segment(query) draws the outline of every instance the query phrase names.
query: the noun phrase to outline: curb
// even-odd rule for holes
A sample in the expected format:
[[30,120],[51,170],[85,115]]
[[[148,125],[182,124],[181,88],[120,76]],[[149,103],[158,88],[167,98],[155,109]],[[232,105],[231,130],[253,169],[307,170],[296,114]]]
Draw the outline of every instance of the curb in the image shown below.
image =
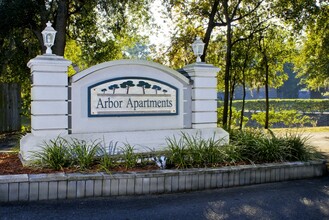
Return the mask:
[[89,174],[75,173],[34,174],[6,175],[0,175],[0,202],[32,201],[62,199],[70,199],[90,197],[137,195],[171,193],[240,186],[267,183],[310,178],[325,176],[327,173],[326,161],[311,161],[309,162],[294,162],[275,164],[247,165],[226,167],[209,169],[165,170],[158,170],[150,172],[138,172],[116,173],[109,174],[105,173],[93,173]]

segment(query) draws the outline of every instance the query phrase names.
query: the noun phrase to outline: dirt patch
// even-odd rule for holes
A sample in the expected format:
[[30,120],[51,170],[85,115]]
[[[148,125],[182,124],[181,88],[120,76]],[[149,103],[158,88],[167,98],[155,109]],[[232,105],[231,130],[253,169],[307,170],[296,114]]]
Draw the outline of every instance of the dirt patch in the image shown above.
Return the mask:
[[0,153],[0,175],[13,174],[22,174],[41,173],[50,173],[55,171],[48,169],[40,169],[36,168],[24,167],[23,166],[18,156],[18,153]]
[[[19,158],[18,153],[12,153],[0,152],[0,175],[19,174],[29,174],[50,173],[54,173],[63,172],[68,173],[79,172],[92,173],[101,171],[99,165],[95,165],[90,169],[82,171],[77,168],[73,167],[68,168],[64,168],[61,170],[57,171],[52,169],[36,167],[24,167],[21,162]],[[122,166],[118,166],[110,170],[107,171],[112,172],[143,172],[153,170],[158,170],[159,168],[154,164],[148,164],[144,165],[137,165],[136,167],[128,169]]]

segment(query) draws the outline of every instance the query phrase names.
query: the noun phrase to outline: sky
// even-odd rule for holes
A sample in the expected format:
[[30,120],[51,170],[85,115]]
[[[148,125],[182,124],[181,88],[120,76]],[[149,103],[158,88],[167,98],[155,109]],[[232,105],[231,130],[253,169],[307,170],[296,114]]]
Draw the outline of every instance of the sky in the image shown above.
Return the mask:
[[169,47],[170,43],[170,38],[172,29],[174,26],[173,22],[160,11],[166,10],[165,9],[165,7],[161,4],[161,0],[156,0],[152,3],[151,7],[151,11],[154,19],[154,23],[158,26],[158,29],[153,29],[153,34],[151,30],[151,32],[149,36],[150,44],[151,45],[153,44],[159,47],[162,45]]

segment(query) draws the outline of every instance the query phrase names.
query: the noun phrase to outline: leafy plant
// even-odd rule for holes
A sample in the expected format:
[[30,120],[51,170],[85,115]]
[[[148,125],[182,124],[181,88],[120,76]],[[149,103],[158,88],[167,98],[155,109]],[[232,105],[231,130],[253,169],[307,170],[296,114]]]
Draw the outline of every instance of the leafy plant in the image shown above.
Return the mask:
[[[232,125],[231,125],[233,128],[240,125],[241,115],[241,110],[238,110],[234,107],[232,107]],[[223,111],[224,107],[221,107],[217,109],[217,114],[218,124],[221,125],[221,121],[223,113]],[[243,118],[243,125],[245,125],[249,120],[249,118],[245,116]]]
[[[277,111],[288,110],[295,110],[295,111],[304,113],[309,112],[329,112],[329,100],[327,99],[270,99],[270,106],[272,106],[277,113]],[[265,111],[265,99],[259,99],[255,100],[246,100],[245,103],[245,111],[255,112],[258,111]],[[242,100],[234,100],[233,102],[233,106],[239,111],[241,110],[242,106]],[[223,106],[223,102],[219,102],[219,106]]]
[[118,158],[113,156],[117,153],[117,146],[118,142],[114,142],[112,140],[109,144],[108,149],[107,149],[104,147],[100,148],[100,152],[99,150],[100,156],[99,163],[101,170],[103,170],[107,172],[109,172],[110,169],[115,167],[117,163]]
[[232,131],[230,136],[232,145],[238,146],[243,160],[247,161],[251,161],[255,163],[272,162],[308,160],[312,158],[316,158],[316,153],[314,149],[307,144],[307,139],[302,137],[301,135],[293,134],[288,134],[285,136],[280,137],[276,137],[270,129],[267,133],[261,130],[255,129],[248,129],[250,130],[236,131]]
[[221,151],[223,156],[222,161],[222,163],[233,164],[235,164],[243,160],[240,149],[239,147],[231,144],[227,144],[223,146],[222,145]]
[[307,143],[307,139],[298,133],[294,134],[288,133],[284,136],[277,136],[270,130],[266,131],[258,129],[245,129],[243,130],[231,130],[230,135],[230,144],[222,144],[222,140],[217,140],[213,137],[208,139],[203,139],[200,134],[192,135],[182,133],[179,139],[175,137],[166,139],[168,147],[166,151],[146,153],[135,153],[134,147],[129,144],[125,144],[121,150],[117,152],[117,142],[110,142],[108,148],[101,148],[99,143],[95,141],[89,143],[83,140],[73,139],[69,142],[63,138],[59,137],[47,143],[42,147],[42,151],[34,154],[37,160],[37,164],[57,170],[72,166],[76,166],[81,170],[87,169],[98,163],[101,170],[108,172],[117,165],[123,166],[127,169],[133,168],[139,165],[146,165],[155,160],[162,169],[165,163],[169,167],[181,168],[218,166],[242,163],[258,163],[271,162],[294,161],[304,161],[321,158],[317,151]]
[[72,139],[71,143],[70,144],[70,151],[74,164],[75,164],[83,170],[86,169],[90,168],[94,163],[97,155],[100,150],[100,146],[99,142],[94,141],[90,143],[88,143],[84,140]]
[[286,153],[289,157],[285,158],[289,161],[306,161],[315,159],[319,159],[321,157],[314,147],[308,144],[309,136],[303,136],[299,133],[286,133],[285,135],[280,138],[284,141],[286,148]]
[[175,137],[172,139],[167,137],[167,142],[169,151],[168,156],[168,162],[174,164],[177,168],[198,167],[205,167],[211,164],[218,163],[223,161],[223,153],[220,146],[221,144],[221,140],[216,140],[213,138],[206,139],[202,139],[200,135],[192,136],[185,133],[182,133],[181,137],[178,141]]
[[33,153],[33,157],[34,156],[36,160],[36,164],[41,166],[50,168],[56,170],[61,170],[65,167],[69,167],[72,163],[72,159],[68,148],[68,144],[66,140],[62,138],[58,137],[55,139],[50,141],[49,143],[45,142],[43,147],[42,145],[42,151]]
[[178,168],[186,168],[190,165],[188,159],[187,151],[185,147],[186,147],[182,139],[177,140],[176,137],[173,137],[173,139],[169,138],[166,139],[167,144],[169,153],[168,154],[168,163],[171,164],[175,165]]
[[106,171],[106,172],[110,172],[110,169],[115,167],[116,161],[114,157],[107,153],[107,152],[105,148],[101,148],[100,151],[102,154],[102,155],[99,160],[100,169]]
[[126,169],[135,167],[137,164],[138,157],[134,152],[134,147],[129,144],[125,144],[123,148],[122,149],[123,153],[122,154],[122,162],[124,165]]
[[[303,115],[299,113],[295,110],[283,110],[279,112],[276,112],[272,109],[269,113],[269,125],[270,127],[274,125],[274,124],[281,123],[288,127],[295,127],[295,126],[299,127],[304,126],[308,124],[312,124],[314,126],[316,125],[316,121],[312,120],[309,116]],[[261,125],[264,125],[265,121],[265,112],[260,112],[252,115],[252,119],[254,120]]]

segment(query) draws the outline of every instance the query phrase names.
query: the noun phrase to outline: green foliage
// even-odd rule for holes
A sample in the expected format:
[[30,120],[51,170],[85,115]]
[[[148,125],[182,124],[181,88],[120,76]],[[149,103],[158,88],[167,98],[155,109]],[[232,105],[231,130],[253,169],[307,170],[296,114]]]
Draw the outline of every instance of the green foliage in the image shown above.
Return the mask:
[[[234,129],[234,127],[238,127],[240,124],[241,114],[241,110],[239,111],[234,107],[232,107],[232,120],[231,118],[232,123],[231,125]],[[219,125],[223,125],[221,124],[221,120],[223,113],[223,107],[219,107],[217,110],[217,114],[218,122]],[[243,116],[243,125],[244,125],[249,121],[248,117]]]
[[76,166],[81,170],[89,169],[95,163],[95,158],[98,154],[100,150],[99,143],[94,142],[90,143],[76,139],[72,139],[70,142],[60,137],[55,138],[57,139],[51,140],[42,147],[42,151],[34,153],[34,156],[38,165],[51,168],[55,170],[59,170],[71,166]]
[[230,140],[232,145],[238,146],[241,154],[241,158],[246,161],[251,161],[255,163],[273,162],[292,161],[304,161],[319,158],[313,147],[309,146],[307,142],[307,138],[302,138],[302,136],[298,134],[287,134],[281,137],[276,137],[273,132],[266,133],[260,130],[250,130],[236,131],[232,130],[230,134]]
[[[311,125],[316,126],[316,121],[312,120],[309,116],[300,114],[295,110],[283,110],[279,112],[275,112],[274,110],[270,110],[269,113],[269,125],[270,127],[277,123],[283,123],[285,126],[290,127],[300,127],[311,124]],[[254,120],[261,125],[264,125],[265,121],[265,112],[260,112],[252,115],[252,119]]]
[[200,135],[193,136],[187,135],[189,134],[182,133],[182,135],[178,141],[176,138],[167,138],[168,150],[169,150],[168,155],[168,164],[174,164],[177,168],[200,167],[207,167],[207,166],[223,162],[225,156],[220,147],[221,140],[215,140],[214,138],[210,138],[206,140],[202,139]]
[[287,133],[284,135],[278,137],[283,143],[285,147],[286,160],[289,161],[304,161],[315,160],[321,158],[321,154],[320,153],[316,151],[316,148],[308,143],[309,137],[307,136],[303,136],[301,135],[303,134],[295,132],[297,133]]
[[[62,0],[52,1],[0,0],[0,18],[2,22],[0,24],[0,82],[16,82],[21,84],[22,92],[22,114],[26,116],[30,116],[30,71],[27,66],[28,61],[45,51],[41,34],[48,20],[52,22],[54,28],[57,32],[55,43],[52,49],[54,53],[69,59],[82,70],[101,62],[123,58],[123,49],[133,47],[137,42],[144,43],[147,39],[141,36],[141,29],[150,19],[148,11],[150,1],[146,0],[140,0],[132,1],[128,0],[114,1],[105,0],[91,1],[74,0],[70,1]],[[76,72],[69,66],[69,74],[70,76]]]
[[145,165],[150,163],[150,159],[157,155],[166,155],[167,159],[167,164],[181,169],[195,167],[215,167],[235,164],[256,163],[272,162],[295,161],[306,161],[320,158],[314,148],[307,143],[308,139],[303,137],[299,134],[294,134],[288,133],[282,136],[276,136],[269,130],[266,134],[264,131],[255,129],[235,130],[232,129],[230,135],[230,144],[223,144],[221,140],[215,140],[214,138],[204,139],[198,134],[194,136],[182,133],[180,139],[172,138],[167,138],[168,149],[163,152],[139,153],[134,152],[134,147],[126,143],[119,154],[114,149],[116,145],[110,145],[109,150],[99,147],[99,143],[95,142],[87,143],[87,142],[74,139],[69,142],[64,139],[59,137],[45,144],[41,152],[35,153],[36,164],[56,170],[60,170],[66,167],[75,167],[81,170],[90,169],[94,165],[98,165],[99,169],[108,172],[117,166],[122,166],[126,169],[137,167],[140,164]]
[[77,165],[80,169],[84,170],[90,168],[94,164],[95,160],[95,158],[98,154],[100,150],[100,143],[93,141],[95,142],[88,143],[85,141],[76,139],[72,139],[72,140],[69,144],[68,148],[69,148],[73,164]]
[[329,5],[322,5],[322,6],[317,15],[313,17],[314,19],[314,23],[309,24],[306,30],[306,37],[302,38],[303,43],[295,58],[296,70],[298,71],[298,75],[302,80],[309,88],[313,90],[317,90],[321,87],[324,88],[328,88],[329,82],[329,58],[328,54],[329,46]]
[[125,145],[122,149],[123,152],[121,156],[122,158],[122,162],[124,165],[126,169],[131,168],[136,166],[137,164],[138,157],[137,156],[134,152],[134,147],[129,144],[125,144]]
[[188,161],[188,154],[185,144],[182,139],[177,140],[175,136],[173,139],[169,138],[166,139],[167,143],[169,152],[168,159],[168,164],[173,164],[178,168],[187,168],[189,165],[187,159]]
[[[308,113],[311,112],[329,112],[329,99],[271,99],[269,100],[270,104],[271,108],[272,108],[276,111],[289,110],[295,110],[298,112]],[[265,100],[263,99],[258,99],[256,100],[246,100],[245,103],[245,111],[253,112],[260,111],[265,111]],[[233,105],[237,110],[241,110],[242,106],[242,100],[235,100],[234,102],[233,100]],[[222,105],[222,102],[219,102],[219,105]]]
[[244,159],[242,157],[241,152],[239,147],[232,144],[226,144],[228,145],[223,145],[221,148],[221,152],[223,155],[223,159],[222,163],[227,164],[233,164],[233,165],[242,161],[244,161]]
[[202,167],[216,166],[225,164],[250,163],[278,162],[291,161],[305,161],[319,158],[314,148],[307,144],[307,138],[302,138],[302,136],[297,134],[288,134],[285,136],[277,137],[270,131],[267,133],[261,130],[249,129],[244,130],[231,130],[230,137],[230,145],[221,145],[221,142],[213,139],[204,140],[197,136],[195,137],[184,134],[183,133],[180,139],[172,138],[167,138],[168,148],[168,163],[173,165],[177,168]]
[[118,163],[118,157],[114,157],[117,153],[117,146],[118,142],[113,142],[112,140],[109,144],[108,148],[105,147],[105,140],[103,146],[103,147],[100,148],[100,154],[99,161],[100,169],[105,171],[108,172],[109,172],[109,170],[115,167]]
[[115,159],[111,154],[106,151],[106,148],[102,147],[100,150],[101,155],[99,161],[100,169],[106,172],[109,172],[111,168],[114,168],[116,164],[116,160]]
[[56,170],[60,170],[71,165],[72,165],[72,158],[69,150],[67,141],[62,138],[58,137],[56,139],[52,140],[51,139],[49,143],[44,143],[44,146],[42,147],[42,151],[34,153],[33,155],[36,160],[36,164],[42,166],[50,168]]

